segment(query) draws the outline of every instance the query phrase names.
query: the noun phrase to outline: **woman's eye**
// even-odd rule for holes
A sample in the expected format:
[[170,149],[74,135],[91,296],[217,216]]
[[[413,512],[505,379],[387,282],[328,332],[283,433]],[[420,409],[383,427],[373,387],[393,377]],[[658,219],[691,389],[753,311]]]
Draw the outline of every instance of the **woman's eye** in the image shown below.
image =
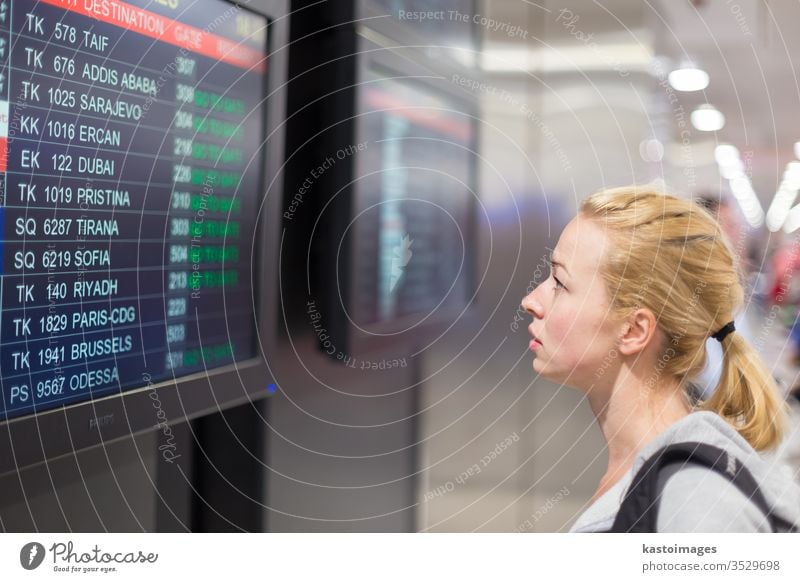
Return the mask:
[[553,279],[555,281],[554,290],[565,289],[564,285],[556,278],[554,273],[555,273],[553,268],[551,265],[550,270],[550,275]]

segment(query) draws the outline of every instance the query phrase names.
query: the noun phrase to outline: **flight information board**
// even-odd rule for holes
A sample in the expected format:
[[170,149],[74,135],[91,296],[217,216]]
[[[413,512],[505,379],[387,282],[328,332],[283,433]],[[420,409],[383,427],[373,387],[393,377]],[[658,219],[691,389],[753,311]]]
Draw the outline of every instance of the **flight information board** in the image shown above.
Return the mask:
[[354,226],[351,230],[357,252],[354,281],[355,299],[349,314],[357,325],[366,325],[406,318],[409,328],[456,306],[465,306],[471,295],[470,266],[474,259],[474,247],[471,227],[475,194],[473,181],[474,133],[470,116],[444,92],[434,92],[434,86],[423,86],[393,74],[370,70],[362,87],[358,119],[360,124],[359,141],[370,145],[359,155],[358,180]]
[[0,0],[0,311],[1,420],[122,391],[248,359],[256,354],[256,325],[252,294],[254,232],[263,184],[267,38],[267,18],[221,0]]

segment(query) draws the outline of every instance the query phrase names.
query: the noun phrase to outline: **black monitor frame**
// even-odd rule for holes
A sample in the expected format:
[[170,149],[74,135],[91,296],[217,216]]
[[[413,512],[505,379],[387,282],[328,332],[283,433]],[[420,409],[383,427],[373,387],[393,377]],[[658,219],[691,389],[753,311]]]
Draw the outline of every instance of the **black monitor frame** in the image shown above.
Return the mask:
[[261,208],[253,243],[253,301],[257,308],[257,357],[174,379],[130,389],[118,394],[68,405],[0,422],[0,475],[134,435],[150,431],[166,431],[169,425],[260,399],[270,394],[267,388],[272,381],[271,364],[266,360],[276,347],[277,255],[282,188],[282,167],[284,155],[285,87],[288,66],[289,0],[252,0],[240,7],[268,17],[268,60],[265,93],[267,97],[265,127],[264,182],[260,189]]

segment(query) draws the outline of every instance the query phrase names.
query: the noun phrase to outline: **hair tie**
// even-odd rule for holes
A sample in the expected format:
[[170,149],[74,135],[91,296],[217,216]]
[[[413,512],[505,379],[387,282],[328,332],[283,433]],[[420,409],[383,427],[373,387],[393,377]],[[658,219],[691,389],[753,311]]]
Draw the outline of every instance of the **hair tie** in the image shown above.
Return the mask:
[[730,333],[735,330],[734,320],[728,323],[714,334],[711,337],[718,340],[721,343],[725,337]]

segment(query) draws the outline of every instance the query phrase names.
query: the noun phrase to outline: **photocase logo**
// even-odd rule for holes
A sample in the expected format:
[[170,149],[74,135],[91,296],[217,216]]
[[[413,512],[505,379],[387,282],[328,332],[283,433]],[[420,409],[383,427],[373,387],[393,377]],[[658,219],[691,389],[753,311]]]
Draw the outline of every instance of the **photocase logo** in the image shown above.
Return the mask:
[[32,570],[41,565],[45,557],[45,549],[43,545],[37,542],[30,542],[23,546],[20,552],[20,562],[23,568],[27,570]]
[[394,250],[394,255],[391,260],[390,281],[390,292],[393,292],[413,254],[410,248],[413,241],[407,233]]

